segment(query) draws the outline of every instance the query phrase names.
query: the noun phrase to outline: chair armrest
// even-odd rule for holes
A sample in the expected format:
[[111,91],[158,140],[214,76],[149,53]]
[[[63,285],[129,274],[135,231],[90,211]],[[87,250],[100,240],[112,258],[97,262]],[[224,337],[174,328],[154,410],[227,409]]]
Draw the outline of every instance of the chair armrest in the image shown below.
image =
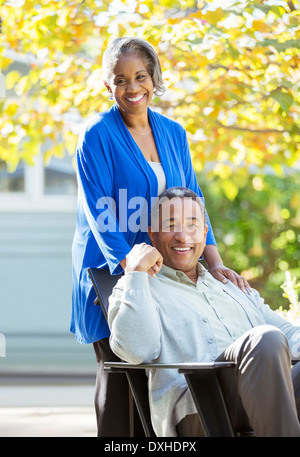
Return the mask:
[[104,362],[104,370],[113,373],[125,372],[129,378],[129,382],[132,386],[134,398],[135,396],[133,383],[136,377],[134,373],[135,370],[158,369],[175,369],[184,375],[186,380],[206,435],[209,436],[227,436],[232,437],[234,434],[230,421],[218,379],[217,373],[219,369],[231,369],[236,366],[235,362],[186,363],[146,363],[137,365],[125,362]]
[[169,363],[171,364],[152,363],[138,364],[138,365],[125,362],[104,362],[104,370],[107,371],[133,369],[152,369],[150,368],[159,369],[178,369],[182,373],[186,371],[195,370],[226,368],[234,367],[236,362],[225,362],[191,363]]

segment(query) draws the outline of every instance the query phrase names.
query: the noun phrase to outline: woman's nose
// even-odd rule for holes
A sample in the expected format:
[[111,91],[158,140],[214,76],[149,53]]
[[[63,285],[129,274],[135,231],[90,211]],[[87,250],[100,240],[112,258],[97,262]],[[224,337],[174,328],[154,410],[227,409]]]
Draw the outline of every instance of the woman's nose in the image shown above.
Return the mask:
[[139,87],[137,82],[134,79],[133,81],[129,81],[127,87],[127,91],[130,92],[135,92],[137,91]]

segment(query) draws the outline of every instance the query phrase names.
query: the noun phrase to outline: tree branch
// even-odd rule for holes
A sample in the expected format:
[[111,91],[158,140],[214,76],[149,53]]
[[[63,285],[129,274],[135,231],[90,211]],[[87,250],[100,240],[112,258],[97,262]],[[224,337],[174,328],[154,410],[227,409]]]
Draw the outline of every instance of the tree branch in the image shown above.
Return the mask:
[[291,11],[295,11],[296,9],[296,7],[294,5],[292,0],[289,0],[288,3],[289,7]]

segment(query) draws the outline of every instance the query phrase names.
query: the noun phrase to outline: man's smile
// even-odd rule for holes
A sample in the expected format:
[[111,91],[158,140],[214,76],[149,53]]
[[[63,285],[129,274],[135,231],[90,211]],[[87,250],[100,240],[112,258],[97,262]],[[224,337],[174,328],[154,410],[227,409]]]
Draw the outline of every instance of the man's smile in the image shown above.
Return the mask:
[[184,247],[178,246],[173,246],[172,249],[178,253],[184,253],[182,254],[189,252],[193,249],[191,246]]

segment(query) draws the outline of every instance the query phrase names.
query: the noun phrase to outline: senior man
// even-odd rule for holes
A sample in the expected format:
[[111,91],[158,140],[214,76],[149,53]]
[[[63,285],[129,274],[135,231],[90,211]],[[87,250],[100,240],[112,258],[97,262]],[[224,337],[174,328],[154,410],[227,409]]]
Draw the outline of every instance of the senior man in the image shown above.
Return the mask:
[[[257,436],[300,436],[300,429],[297,411],[298,394],[300,378],[300,363],[291,368],[291,357],[299,356],[300,338],[300,328],[292,325],[269,308],[255,290],[243,292],[229,281],[224,285],[214,279],[199,261],[205,246],[207,228],[203,202],[192,191],[182,188],[172,188],[165,191],[153,206],[149,235],[152,245],[136,245],[128,255],[125,274],[118,282],[110,299],[108,322],[111,330],[110,343],[113,352],[122,359],[135,364],[155,362],[162,363],[228,361],[236,361],[236,369],[232,377],[223,379],[229,411],[235,426],[241,428],[249,424]],[[148,374],[149,398],[153,428],[158,436],[201,436],[203,432],[195,407],[183,374],[171,369],[150,369]]]

